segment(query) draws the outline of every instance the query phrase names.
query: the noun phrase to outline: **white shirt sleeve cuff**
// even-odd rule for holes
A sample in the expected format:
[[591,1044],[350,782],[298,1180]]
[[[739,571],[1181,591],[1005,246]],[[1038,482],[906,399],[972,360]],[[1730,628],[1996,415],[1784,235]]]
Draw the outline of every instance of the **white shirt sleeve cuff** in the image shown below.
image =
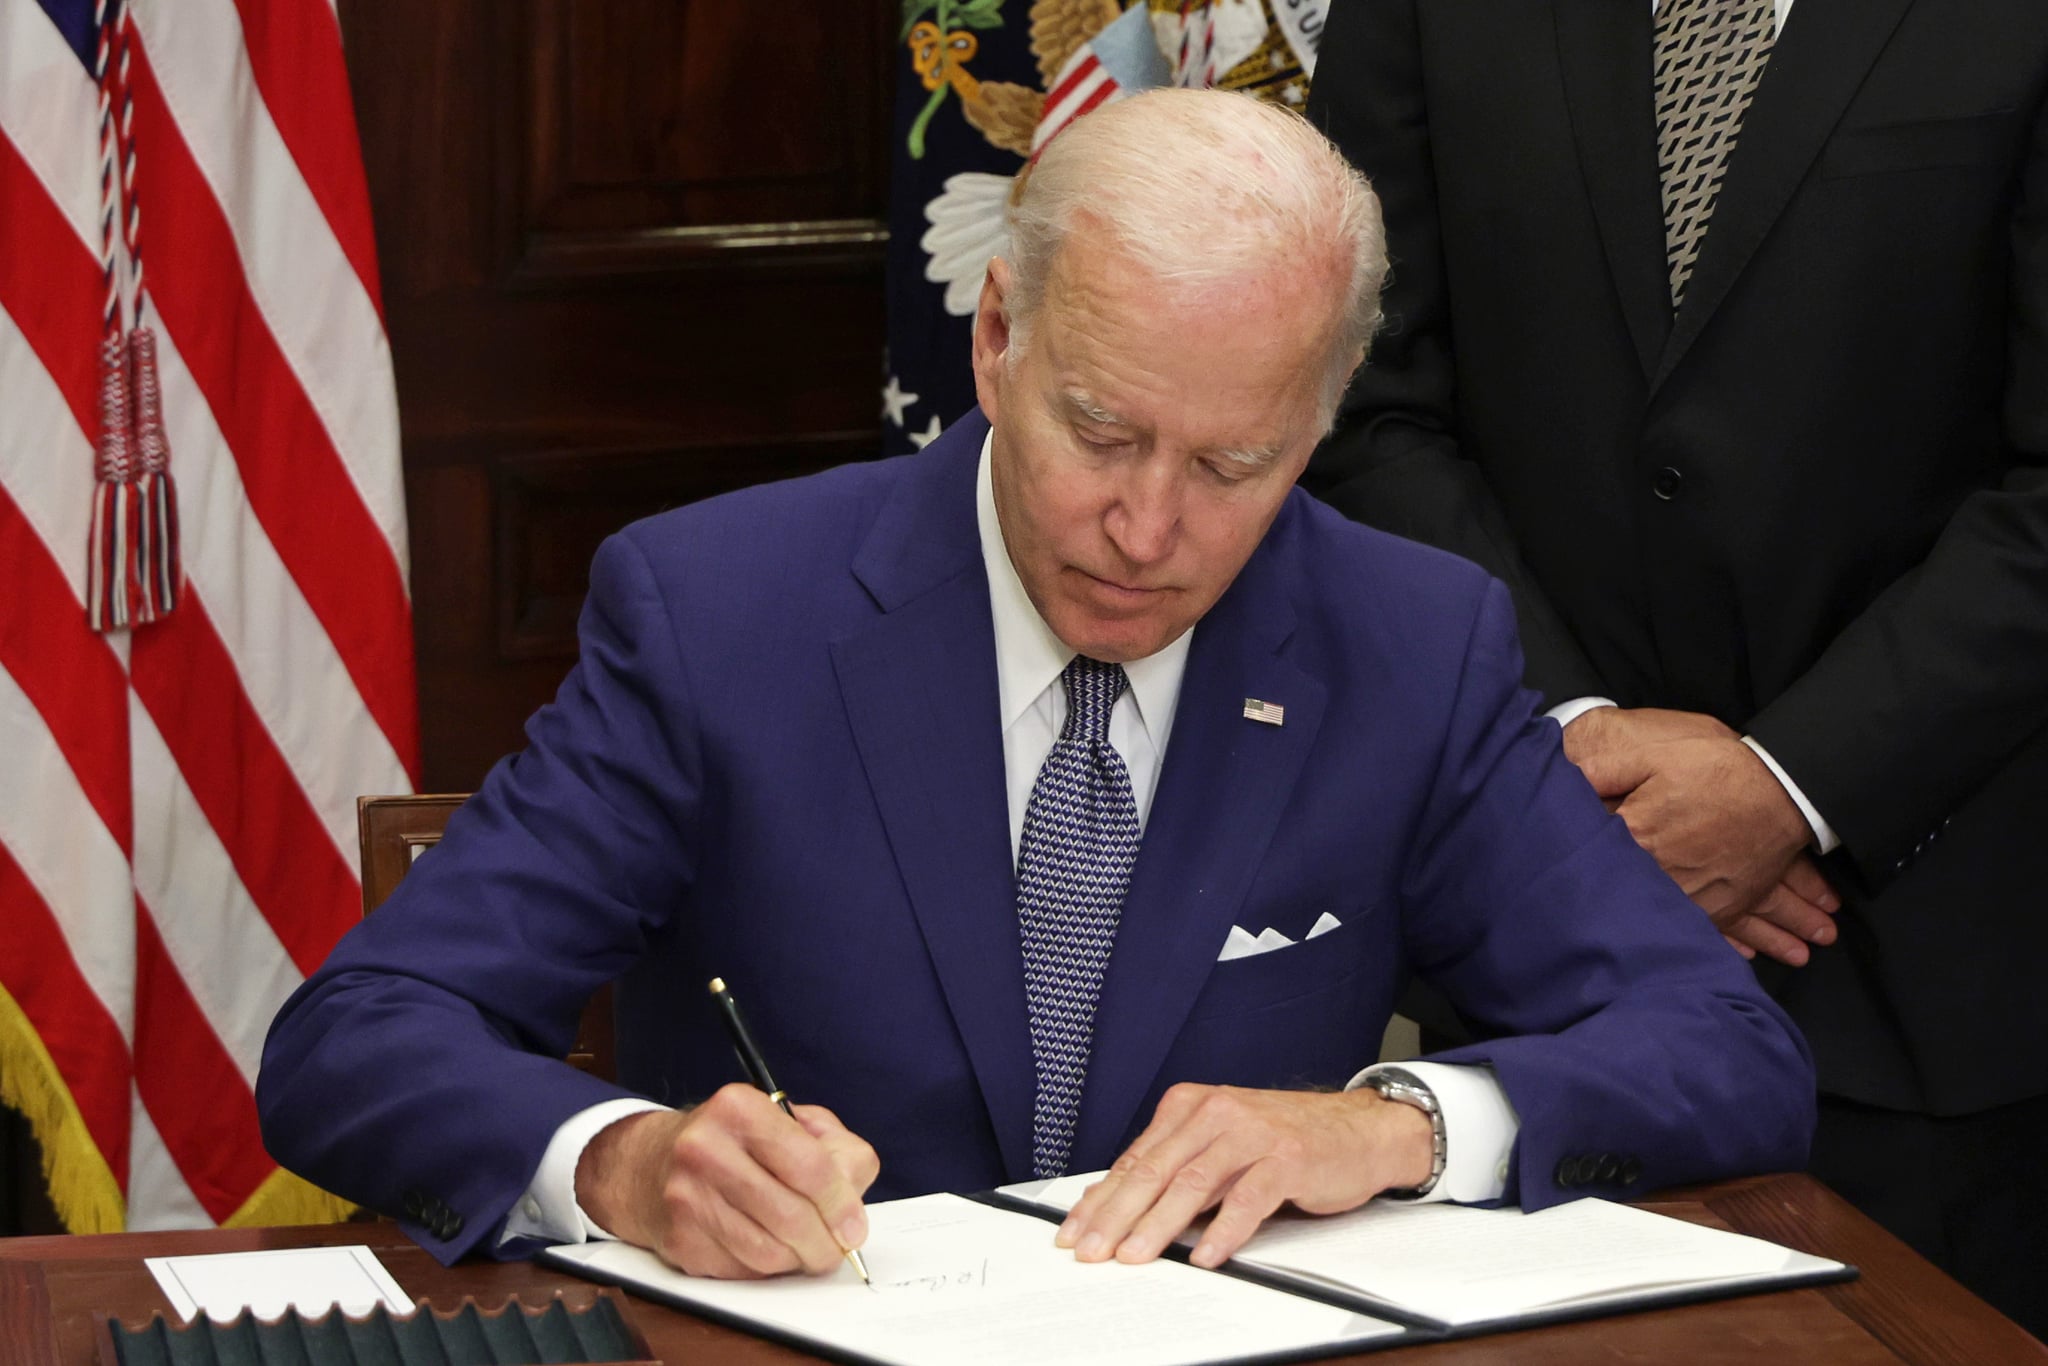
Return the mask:
[[1384,1066],[1396,1067],[1413,1075],[1434,1093],[1444,1120],[1446,1166],[1434,1188],[1416,1203],[1444,1202],[1475,1203],[1500,1199],[1505,1192],[1510,1158],[1519,1130],[1519,1118],[1490,1067],[1409,1061],[1368,1067],[1351,1079],[1346,1089],[1357,1089]]
[[1742,743],[1758,756],[1794,802],[1813,833],[1815,846],[1821,854],[1829,853],[1841,845],[1838,836],[1801,790],[1761,744],[1752,737],[1744,734],[1741,738]]
[[1613,699],[1597,696],[1585,696],[1563,702],[1547,710],[1544,714],[1555,721],[1562,729],[1588,711],[1602,707],[1614,707],[1618,705]]
[[582,1152],[601,1130],[631,1115],[666,1108],[645,1100],[621,1098],[594,1105],[570,1117],[555,1131],[527,1188],[508,1215],[499,1243],[522,1237],[539,1238],[551,1243],[579,1243],[594,1239],[613,1240],[615,1236],[591,1220],[575,1198],[575,1176]]

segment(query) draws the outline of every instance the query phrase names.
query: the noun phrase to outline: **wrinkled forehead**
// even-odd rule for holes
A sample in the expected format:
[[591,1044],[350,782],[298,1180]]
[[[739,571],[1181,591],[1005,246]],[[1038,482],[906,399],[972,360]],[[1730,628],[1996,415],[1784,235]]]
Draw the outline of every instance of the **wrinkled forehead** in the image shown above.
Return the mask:
[[1214,259],[1182,263],[1155,261],[1109,240],[1078,238],[1069,241],[1054,261],[1040,307],[1046,332],[1067,353],[1122,347],[1141,351],[1145,362],[1155,365],[1207,356],[1236,357],[1245,368],[1275,360],[1302,371],[1301,381],[1313,389],[1322,381],[1320,362],[1334,344],[1344,316],[1346,274],[1327,248],[1312,248],[1295,257],[1277,250],[1259,258],[1230,262]]
[[1079,270],[1049,293],[1034,349],[1041,352],[1031,370],[1041,400],[1066,422],[1154,435],[1171,445],[1231,452],[1249,463],[1270,464],[1321,435],[1321,402],[1330,343],[1331,303],[1293,278],[1272,272],[1200,281],[1162,281],[1142,272]]

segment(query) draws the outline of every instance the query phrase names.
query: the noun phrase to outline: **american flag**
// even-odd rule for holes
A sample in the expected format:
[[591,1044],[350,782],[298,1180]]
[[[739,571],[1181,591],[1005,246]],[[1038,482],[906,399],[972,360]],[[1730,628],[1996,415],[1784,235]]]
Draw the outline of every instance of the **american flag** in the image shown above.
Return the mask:
[[[338,1203],[278,1170],[262,1150],[251,1093],[271,1014],[360,912],[352,807],[357,794],[411,790],[417,749],[405,524],[395,398],[361,161],[332,0],[0,0],[0,1098],[25,1113],[44,1150],[58,1213],[74,1231],[283,1222],[336,1215]],[[130,629],[92,630],[86,607],[102,405],[100,359],[111,277],[127,332],[152,331],[182,542],[182,592],[162,619]],[[103,89],[115,153],[103,183]]]
[[1245,698],[1242,714],[1244,718],[1279,726],[1284,725],[1285,709],[1283,705],[1252,698]]
[[1156,44],[1147,7],[1141,3],[1129,9],[1075,51],[1052,81],[1030,148],[1033,158],[1071,122],[1101,105],[1156,86],[1167,84],[1172,73]]

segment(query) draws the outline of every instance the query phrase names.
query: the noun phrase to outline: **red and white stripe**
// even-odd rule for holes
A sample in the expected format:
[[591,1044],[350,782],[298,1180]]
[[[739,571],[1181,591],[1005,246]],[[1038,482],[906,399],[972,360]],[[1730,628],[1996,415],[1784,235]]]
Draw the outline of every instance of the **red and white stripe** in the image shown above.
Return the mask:
[[362,172],[332,0],[131,0],[126,79],[137,156],[126,214],[148,213],[148,302],[178,495],[186,585],[175,612],[151,625],[99,636],[85,622],[103,286],[99,90],[36,0],[0,0],[0,463],[0,1046],[0,1093],[28,1112],[51,1159],[58,1207],[73,1228],[155,1227],[315,1216],[325,1202],[277,1176],[257,1137],[252,1090],[265,1029],[276,1008],[359,914],[353,806],[357,794],[411,790],[418,754],[397,409]]
[[1031,152],[1033,158],[1070,123],[1118,95],[1122,88],[1089,45],[1083,45],[1068,59],[1049,89],[1039,122],[1034,130]]

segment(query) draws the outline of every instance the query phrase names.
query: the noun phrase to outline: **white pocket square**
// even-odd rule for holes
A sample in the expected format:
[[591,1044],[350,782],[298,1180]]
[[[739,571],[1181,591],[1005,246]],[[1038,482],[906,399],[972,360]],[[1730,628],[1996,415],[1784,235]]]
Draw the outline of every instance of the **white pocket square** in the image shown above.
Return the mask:
[[[1216,961],[1222,962],[1257,955],[1292,946],[1297,942],[1269,926],[1255,936],[1233,924]],[[1340,927],[1341,922],[1327,912],[1320,916],[1305,937],[1311,939]]]

